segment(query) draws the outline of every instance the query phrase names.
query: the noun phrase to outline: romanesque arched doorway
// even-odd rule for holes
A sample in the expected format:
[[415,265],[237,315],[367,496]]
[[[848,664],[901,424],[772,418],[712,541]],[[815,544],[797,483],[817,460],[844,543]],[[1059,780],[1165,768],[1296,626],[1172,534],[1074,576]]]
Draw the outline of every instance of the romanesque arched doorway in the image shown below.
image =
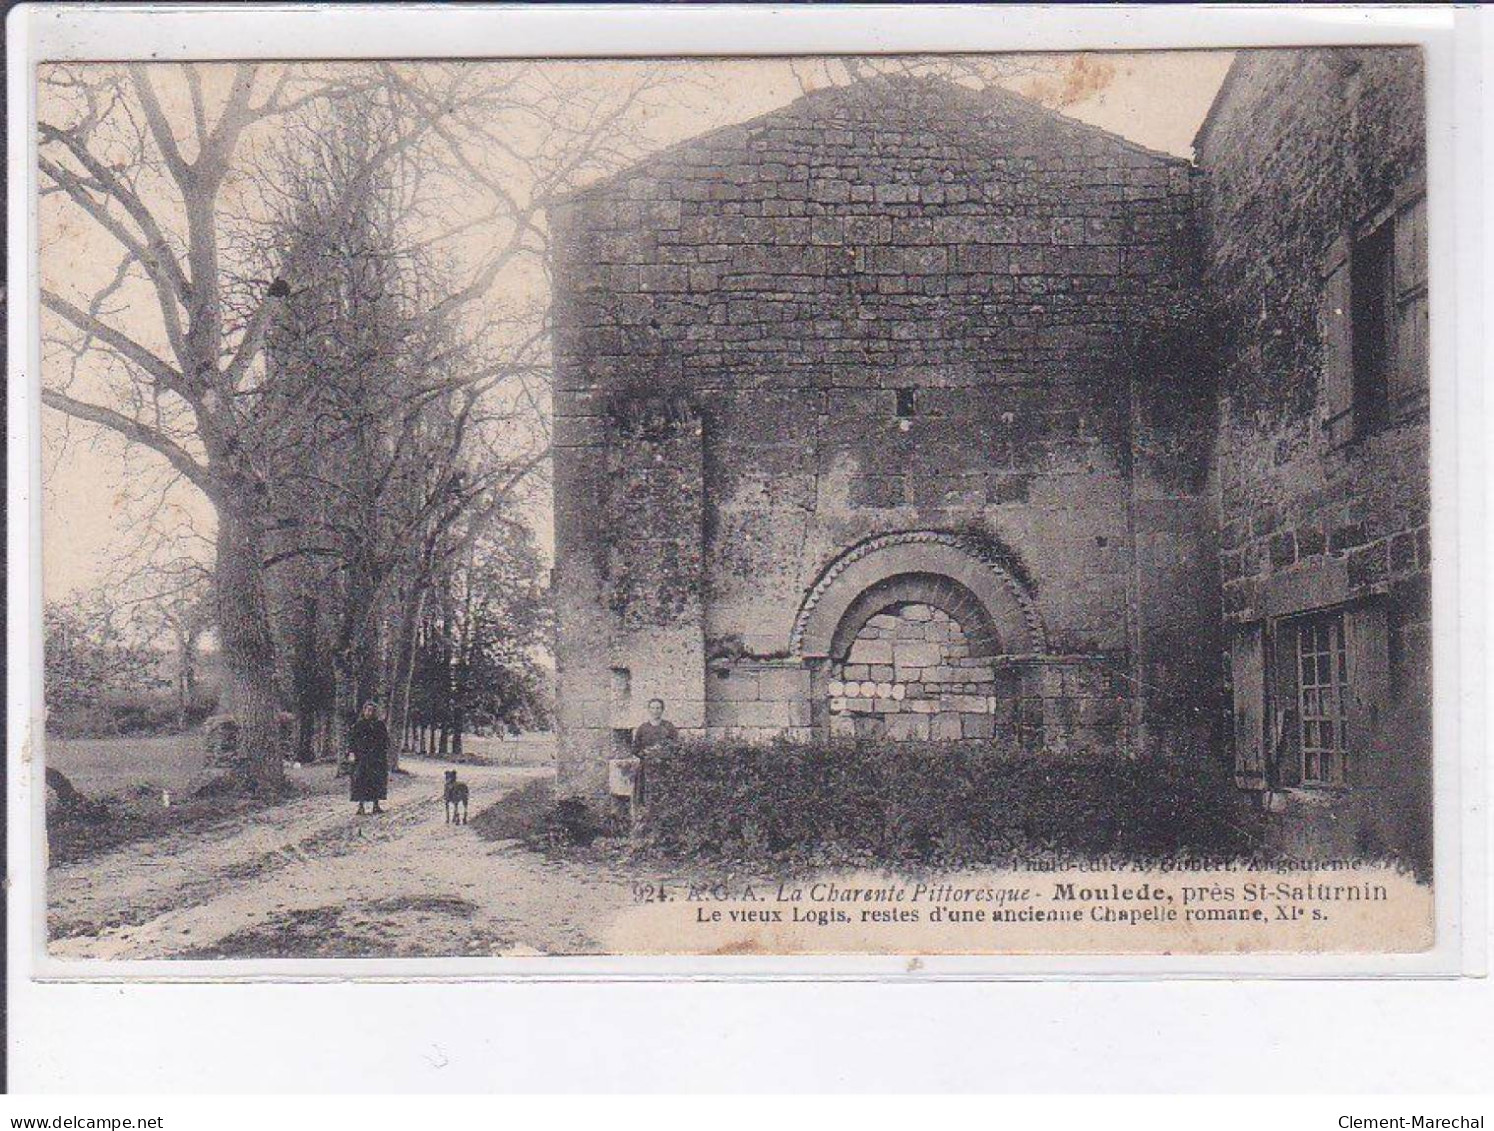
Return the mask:
[[1042,652],[1043,630],[1024,587],[975,540],[940,532],[910,532],[873,539],[850,549],[827,568],[804,602],[794,628],[792,650],[813,669],[813,714],[817,729],[830,734],[910,740],[976,740],[990,738],[1014,723],[1018,692],[1014,657]]

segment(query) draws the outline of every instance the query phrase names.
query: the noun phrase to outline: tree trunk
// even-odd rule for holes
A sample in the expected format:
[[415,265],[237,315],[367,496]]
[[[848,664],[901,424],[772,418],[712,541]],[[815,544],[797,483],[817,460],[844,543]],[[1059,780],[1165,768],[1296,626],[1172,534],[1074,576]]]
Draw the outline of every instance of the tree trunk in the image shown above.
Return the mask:
[[452,626],[449,612],[443,612],[440,624],[439,709],[440,731],[439,755],[444,759],[449,755],[451,726],[454,708]]
[[180,624],[176,625],[177,662],[177,732],[186,733],[191,691],[190,662],[187,630]]
[[391,721],[391,728],[396,721],[402,738],[401,747],[405,750],[411,749],[411,694],[416,665],[417,650],[419,642],[418,628],[424,605],[424,592],[422,588],[413,598],[412,607],[406,609],[402,622],[396,661],[393,697],[395,701],[392,708],[398,713]]
[[332,742],[339,760],[345,760],[348,752],[348,735],[352,722],[357,716],[359,709],[355,671],[352,659],[346,652],[339,650],[333,657],[334,681],[334,705],[331,717]]
[[317,742],[317,760],[337,762],[338,758],[338,752],[332,742],[330,715],[325,707],[318,711],[316,724]]
[[299,598],[298,619],[295,629],[295,655],[293,661],[297,721],[296,760],[305,763],[314,762],[317,757],[316,743],[322,706],[321,700],[317,648],[318,601],[314,595],[304,594]]
[[340,621],[333,656],[334,688],[334,733],[340,759],[348,753],[348,734],[352,724],[360,715],[363,705],[376,695],[377,688],[371,686],[373,645],[369,638],[370,603],[374,592],[366,570],[356,556],[344,583]]
[[199,641],[199,637],[197,631],[188,631],[183,656],[184,669],[183,673],[185,690],[189,704],[195,700],[198,688],[197,670]]
[[274,687],[274,653],[267,614],[258,540],[253,523],[224,507],[220,513],[217,540],[216,592],[218,607],[218,621],[227,685],[238,728],[238,756],[240,768],[255,789],[265,791],[276,789],[283,779],[282,753],[277,736],[277,699]]

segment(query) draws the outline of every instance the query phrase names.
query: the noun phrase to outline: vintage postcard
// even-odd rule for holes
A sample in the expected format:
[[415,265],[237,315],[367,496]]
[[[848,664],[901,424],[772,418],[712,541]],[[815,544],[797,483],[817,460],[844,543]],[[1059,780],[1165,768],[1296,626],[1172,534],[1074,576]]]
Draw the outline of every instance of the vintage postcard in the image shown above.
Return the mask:
[[45,663],[45,950],[54,971],[154,959],[231,972],[238,960],[485,958],[491,964],[569,956],[779,956],[1417,955],[1436,945],[1433,765],[1431,340],[1425,61],[1420,47],[1363,46],[1117,53],[357,62],[43,63],[36,72]]

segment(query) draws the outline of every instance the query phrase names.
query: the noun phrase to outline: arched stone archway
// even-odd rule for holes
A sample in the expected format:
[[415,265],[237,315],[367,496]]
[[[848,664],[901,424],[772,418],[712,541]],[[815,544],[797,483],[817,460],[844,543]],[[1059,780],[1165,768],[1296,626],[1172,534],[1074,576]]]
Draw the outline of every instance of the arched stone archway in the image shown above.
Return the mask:
[[1038,654],[1045,644],[1041,624],[1021,584],[968,539],[937,532],[911,532],[874,539],[850,550],[827,569],[806,600],[794,627],[793,648],[813,669],[814,716],[817,727],[828,733],[897,739],[986,740],[1016,722],[1017,671],[1001,657]]
[[960,586],[979,607],[1008,654],[1035,654],[1045,651],[1045,632],[1026,589],[1004,566],[992,560],[973,539],[957,534],[935,531],[913,531],[879,536],[849,549],[824,570],[801,605],[790,639],[790,653],[806,659],[829,658],[835,634],[854,602],[878,585],[902,576],[915,575],[943,578]]
[[[870,625],[876,620],[908,608],[937,610],[944,618],[960,626],[962,646],[969,657],[998,656],[1003,650],[1000,636],[986,609],[969,589],[953,579],[935,574],[910,573],[897,575],[875,584],[858,596],[842,616],[831,641],[830,658],[845,660],[856,640],[865,637],[867,628],[888,628],[888,624]],[[914,623],[924,623],[926,618],[915,612]]]

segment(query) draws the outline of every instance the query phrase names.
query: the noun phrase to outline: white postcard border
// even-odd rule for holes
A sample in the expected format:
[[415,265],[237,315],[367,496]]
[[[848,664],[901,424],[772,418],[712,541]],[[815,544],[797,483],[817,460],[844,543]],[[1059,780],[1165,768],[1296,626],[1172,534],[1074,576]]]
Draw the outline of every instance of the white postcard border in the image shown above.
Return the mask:
[[[1445,9],[991,9],[893,8],[436,8],[86,8],[49,6],[16,8],[10,16],[11,231],[28,235],[11,243],[11,289],[10,454],[10,806],[12,987],[18,979],[319,981],[441,979],[846,979],[1234,977],[1444,976],[1483,969],[1483,843],[1477,802],[1483,796],[1482,731],[1482,530],[1474,526],[1480,432],[1478,240],[1472,238],[1479,169],[1468,167],[1468,136],[1455,152],[1452,128],[1470,123],[1453,12]],[[1436,944],[1427,953],[1404,955],[1107,956],[921,956],[918,969],[901,957],[652,958],[648,957],[187,962],[65,962],[45,955],[42,854],[38,851],[46,790],[38,786],[41,721],[38,371],[40,346],[31,330],[36,308],[32,70],[42,59],[423,57],[600,56],[1178,48],[1412,42],[1427,49],[1429,181],[1434,187],[1431,197],[1433,427],[1436,792]]]

